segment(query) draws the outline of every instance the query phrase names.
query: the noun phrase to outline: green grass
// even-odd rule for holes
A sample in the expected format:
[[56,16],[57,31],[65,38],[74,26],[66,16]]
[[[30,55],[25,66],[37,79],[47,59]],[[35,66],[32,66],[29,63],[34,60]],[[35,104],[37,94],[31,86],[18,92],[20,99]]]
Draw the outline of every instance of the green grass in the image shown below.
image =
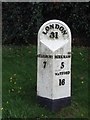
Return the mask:
[[75,47],[72,49],[73,53],[72,62],[72,101],[71,106],[63,108],[60,111],[56,112],[51,112],[45,108],[42,107],[37,103],[35,86],[36,86],[37,82],[36,76],[37,72],[36,63],[37,63],[36,52],[36,46],[29,45],[31,46],[21,46],[23,47],[17,46],[3,46],[2,67],[3,67],[2,72],[2,83],[3,81],[2,88],[2,102],[3,108],[2,112],[3,114],[3,118],[87,118],[88,116],[88,71],[88,48],[82,47],[79,48]]

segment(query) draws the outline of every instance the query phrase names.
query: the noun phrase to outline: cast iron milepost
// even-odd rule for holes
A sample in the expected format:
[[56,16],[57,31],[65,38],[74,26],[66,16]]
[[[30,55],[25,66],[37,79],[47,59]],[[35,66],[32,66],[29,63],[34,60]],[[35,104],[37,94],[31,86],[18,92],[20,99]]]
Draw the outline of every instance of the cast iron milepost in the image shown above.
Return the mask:
[[71,101],[71,33],[69,27],[63,22],[59,20],[49,20],[42,25],[38,33],[38,42],[37,57],[38,55],[37,64],[37,97],[38,101],[41,105],[46,107],[52,111],[56,111],[65,106],[70,105]]

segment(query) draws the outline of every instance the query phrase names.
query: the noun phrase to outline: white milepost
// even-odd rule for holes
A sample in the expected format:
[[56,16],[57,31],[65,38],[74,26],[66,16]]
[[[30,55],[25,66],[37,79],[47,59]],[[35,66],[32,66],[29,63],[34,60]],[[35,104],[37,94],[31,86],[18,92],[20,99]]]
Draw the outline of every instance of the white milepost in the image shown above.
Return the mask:
[[69,27],[63,22],[59,20],[49,20],[42,25],[38,33],[38,39],[37,60],[37,97],[40,104],[47,107],[52,111],[56,111],[65,106],[69,105],[71,102],[71,33]]

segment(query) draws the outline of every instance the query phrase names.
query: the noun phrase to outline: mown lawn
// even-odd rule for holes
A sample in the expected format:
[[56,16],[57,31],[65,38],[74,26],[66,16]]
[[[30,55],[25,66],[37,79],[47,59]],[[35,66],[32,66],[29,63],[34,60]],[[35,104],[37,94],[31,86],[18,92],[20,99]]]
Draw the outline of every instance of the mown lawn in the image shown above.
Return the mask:
[[88,117],[88,48],[82,47],[76,47],[72,48],[73,53],[72,60],[72,101],[71,106],[67,107],[64,108],[57,112],[51,112],[45,108],[42,108],[37,102],[36,95],[36,91],[35,87],[37,83],[36,74],[37,74],[37,70],[36,66],[37,62],[36,53],[36,46],[31,45],[29,46],[21,46],[23,47],[17,46],[3,46],[2,66],[3,67],[2,72],[2,103],[3,107],[2,111],[3,115],[3,118],[84,118],[84,119]]

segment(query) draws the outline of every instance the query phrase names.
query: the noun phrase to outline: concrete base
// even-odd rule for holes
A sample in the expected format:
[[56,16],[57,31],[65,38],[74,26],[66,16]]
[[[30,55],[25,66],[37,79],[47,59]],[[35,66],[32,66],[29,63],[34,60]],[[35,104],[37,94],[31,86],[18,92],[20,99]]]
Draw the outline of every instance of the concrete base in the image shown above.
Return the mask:
[[71,97],[69,97],[58,99],[54,99],[54,100],[42,97],[38,96],[37,95],[37,99],[40,105],[47,108],[51,111],[55,112],[59,110],[64,107],[69,106],[71,103]]

